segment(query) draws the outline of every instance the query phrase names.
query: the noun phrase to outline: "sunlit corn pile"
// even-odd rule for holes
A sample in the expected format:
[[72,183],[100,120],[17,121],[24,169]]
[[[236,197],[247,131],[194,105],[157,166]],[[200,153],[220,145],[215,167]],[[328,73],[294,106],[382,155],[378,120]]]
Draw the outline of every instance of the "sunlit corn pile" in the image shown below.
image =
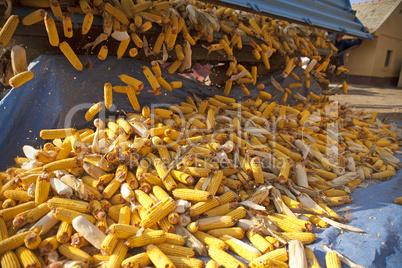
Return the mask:
[[[118,59],[127,54],[134,58],[141,50],[146,56],[155,55],[164,63],[169,59],[168,51],[174,51],[176,60],[167,68],[170,74],[191,69],[192,63],[192,48],[198,41],[211,53],[218,53],[226,59],[228,81],[225,86],[225,95],[229,93],[232,83],[241,84],[247,96],[246,84],[256,84],[258,68],[271,69],[270,58],[275,52],[286,59],[286,67],[283,73],[284,77],[290,76],[296,80],[291,89],[304,86],[308,88],[312,79],[325,84],[329,83],[326,71],[338,74],[349,72],[342,66],[336,67],[330,63],[330,58],[337,50],[332,44],[326,31],[277,19],[196,1],[169,1],[154,2],[142,0],[135,3],[131,0],[113,1],[109,4],[102,1],[68,1],[46,0],[40,1],[24,0],[19,3],[25,7],[39,8],[23,18],[11,14],[0,33],[0,46],[6,46],[20,22],[26,26],[43,23],[48,35],[50,45],[59,48],[66,57],[77,70],[83,70],[83,65],[69,44],[73,34],[73,13],[85,15],[81,27],[81,35],[86,36],[90,30],[95,16],[103,16],[103,32],[94,41],[88,38],[88,44],[81,50],[90,49],[98,54],[99,59],[106,60],[109,50],[108,45],[103,41],[120,42],[116,53]],[[14,68],[14,75],[8,83],[16,88],[33,78],[34,74],[26,69],[26,62],[22,68]],[[236,55],[242,52],[243,43],[253,48],[252,53],[255,61],[253,66],[246,68],[236,60]],[[303,56],[312,59],[302,78],[297,76],[291,71],[297,66],[303,65],[300,60]],[[13,62],[25,57],[25,50],[23,54],[15,53],[12,57]],[[58,32],[56,25],[58,21],[62,21],[63,31]],[[160,94],[160,88],[156,87],[150,92],[156,95]],[[148,41],[150,33],[158,37]],[[342,89],[346,92],[346,83]],[[163,81],[158,82],[162,84],[168,84]],[[161,76],[159,80],[164,80]]]
[[[206,100],[187,98],[187,102],[172,106],[168,109],[150,109],[145,105],[140,113],[130,113],[116,120],[95,118],[106,103],[111,101],[105,93],[105,103],[96,104],[86,112],[85,119],[94,122],[94,129],[44,129],[39,134],[46,142],[41,149],[23,146],[25,157],[16,157],[16,166],[2,173],[0,224],[0,243],[1,267],[17,267],[18,263],[26,267],[42,267],[59,264],[65,267],[137,267],[153,265],[157,267],[228,267],[307,267],[300,264],[317,263],[313,252],[303,246],[317,240],[312,227],[325,228],[332,225],[351,231],[360,232],[364,231],[346,224],[346,219],[329,208],[351,202],[349,194],[367,179],[383,180],[392,177],[400,162],[392,153],[399,149],[396,133],[376,119],[376,113],[353,112],[351,108],[339,106],[322,96],[310,94],[304,103],[291,107],[256,98],[238,104],[234,99],[217,95]],[[340,260],[336,252],[327,256],[328,267]],[[199,256],[208,256],[213,259],[205,265]],[[234,258],[231,253],[242,257],[244,261]],[[245,237],[252,243],[244,243]]]

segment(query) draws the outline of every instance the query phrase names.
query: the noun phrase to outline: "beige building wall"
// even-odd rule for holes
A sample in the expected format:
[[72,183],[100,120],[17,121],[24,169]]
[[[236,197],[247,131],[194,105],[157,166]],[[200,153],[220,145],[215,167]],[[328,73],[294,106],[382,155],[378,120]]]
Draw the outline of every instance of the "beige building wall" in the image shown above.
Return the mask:
[[[402,25],[402,14],[400,14],[402,5],[401,3],[373,35],[374,40],[364,40],[362,44],[356,49],[350,51],[349,57],[345,57],[345,65],[349,70],[349,75],[384,77],[399,77],[402,65],[402,33],[401,29]],[[384,66],[388,49],[392,52],[388,66]]]
[[[388,36],[380,35],[378,41],[377,48],[375,52],[375,62],[372,74],[372,76],[381,77],[397,77],[399,76],[402,64],[402,41]],[[388,65],[389,66],[385,66],[386,57],[388,49],[390,51],[392,51]]]
[[350,70],[348,74],[353,75],[372,76],[374,64],[375,64],[375,57],[372,56],[373,52],[376,50],[378,39],[376,36],[374,40],[364,40],[362,44],[357,48],[350,51],[349,56],[344,55],[344,59],[345,67]]

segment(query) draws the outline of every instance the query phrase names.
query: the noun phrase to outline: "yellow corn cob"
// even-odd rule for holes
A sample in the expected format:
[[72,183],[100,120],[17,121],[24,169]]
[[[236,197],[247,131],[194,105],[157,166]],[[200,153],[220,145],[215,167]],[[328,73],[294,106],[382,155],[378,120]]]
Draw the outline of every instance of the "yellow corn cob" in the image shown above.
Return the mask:
[[270,100],[272,97],[272,95],[267,92],[263,91],[260,91],[259,93],[259,97],[264,100]]
[[257,233],[253,231],[249,231],[246,233],[247,237],[254,246],[264,254],[270,251],[274,250],[274,248],[272,244],[267,241],[264,237]]
[[21,201],[26,202],[31,200],[32,199],[28,194],[27,192],[19,190],[7,190],[4,192],[4,196],[9,199],[17,201]]
[[42,176],[38,176],[36,183],[35,198],[35,205],[37,206],[42,203],[46,202],[46,201],[48,198],[48,196],[50,188],[50,177],[47,175],[40,175]]
[[230,227],[228,228],[219,228],[211,230],[210,230],[207,232],[208,234],[218,238],[224,235],[228,235],[237,239],[243,239],[244,237],[244,232],[242,228],[238,227]]
[[265,86],[264,84],[261,84],[257,85],[257,87],[258,90],[262,90],[266,87]]
[[212,260],[209,260],[205,266],[205,268],[218,268],[219,266],[215,261],[211,259]]
[[267,69],[265,70],[270,70],[270,65],[267,53],[266,51],[262,51],[261,54],[262,59],[265,67]]
[[104,102],[106,109],[110,109],[113,103],[112,88],[112,87],[111,83],[105,83],[104,86]]
[[212,199],[212,195],[210,192],[206,191],[195,190],[189,189],[174,189],[172,192],[173,196],[177,199],[182,199],[197,202],[203,201],[207,201]]
[[138,13],[146,10],[152,7],[152,2],[138,1],[138,3],[132,7],[131,11],[134,13]]
[[250,161],[250,165],[252,169],[253,175],[256,185],[259,185],[264,184],[264,180],[263,176],[262,169],[260,162],[258,158],[252,158]]
[[231,255],[220,249],[214,246],[209,246],[208,250],[208,254],[212,259],[220,264],[225,267],[237,267],[237,268],[241,267],[246,268],[247,266],[235,258]]
[[196,238],[206,245],[216,247],[222,250],[227,250],[228,247],[227,246],[224,241],[220,239],[201,231],[197,231],[192,234],[196,237]]
[[224,93],[223,92],[224,96],[228,96],[230,91],[232,87],[232,83],[234,82],[228,80],[225,82]]
[[29,235],[28,233],[24,240],[25,245],[28,249],[33,250],[37,248],[39,246],[41,242],[41,238],[37,232],[35,231],[30,231]]
[[82,26],[82,35],[86,35],[89,31],[92,25],[94,17],[91,13],[87,13],[84,18]]
[[254,268],[271,267],[288,267],[286,263],[283,262],[289,261],[288,260],[288,256],[285,248],[281,248],[267,253],[258,258],[254,259],[251,263],[250,261],[249,267]]
[[85,14],[86,14],[90,13],[92,9],[91,8],[87,0],[79,0],[80,7],[81,9],[84,13]]
[[150,196],[141,190],[138,190],[138,189],[134,191],[135,197],[138,202],[146,209],[148,209],[154,206],[156,203]]
[[165,38],[165,37],[164,33],[160,33],[155,43],[153,48],[153,52],[155,55],[159,54],[160,51],[164,40]]
[[307,259],[309,266],[309,268],[321,268],[321,267],[318,262],[313,252],[310,248],[306,247],[305,246],[305,251]]
[[161,77],[162,75],[160,67],[158,62],[156,61],[152,61],[151,63],[152,69],[154,72],[156,77]]
[[170,85],[172,88],[172,89],[181,88],[182,86],[182,81],[172,81],[171,80]]
[[138,50],[135,48],[131,48],[129,51],[129,55],[130,57],[134,57],[138,55]]
[[82,70],[83,68],[83,66],[80,60],[79,60],[77,56],[71,48],[69,44],[66,42],[64,41],[60,43],[59,47],[62,52],[69,61],[73,66],[74,68],[78,70]]
[[172,233],[166,233],[165,235],[166,241],[165,239],[164,243],[172,244],[180,246],[183,246],[185,243],[185,241],[183,237],[179,235]]
[[40,137],[43,139],[58,139],[65,138],[68,136],[75,134],[75,129],[71,128],[66,128],[64,129],[44,129],[40,131]]
[[112,197],[119,188],[121,186],[121,182],[120,181],[119,182],[117,177],[114,177],[113,179],[107,186],[102,193],[103,197],[108,199]]
[[2,208],[11,208],[16,206],[16,202],[15,200],[7,199],[2,203]]
[[71,224],[73,219],[76,217],[81,216],[85,217],[87,220],[94,224],[96,220],[93,216],[86,214],[81,213],[76,211],[60,207],[52,209],[52,210],[55,215],[56,218],[62,221],[63,221],[67,222]]
[[22,85],[26,82],[30,80],[34,77],[34,73],[30,71],[25,71],[20,73],[16,75],[14,75],[11,79],[10,77],[9,83],[12,87],[16,88]]
[[5,222],[3,218],[0,218],[0,241],[4,240],[4,239],[8,238],[8,230]]
[[20,227],[26,224],[27,223],[35,222],[49,212],[50,212],[50,208],[48,208],[46,203],[43,203],[38,206],[32,209],[30,209],[21,213],[14,217],[13,224],[14,227]]
[[143,72],[145,76],[150,84],[154,91],[159,91],[161,88],[157,80],[149,68],[145,66],[143,66]]
[[395,204],[402,205],[402,197],[397,197],[399,198],[395,198],[394,201]]
[[112,224],[108,229],[106,233],[108,234],[112,234],[118,238],[124,239],[129,237],[136,233],[139,229],[138,227],[130,225],[120,224]]
[[12,251],[6,251],[2,256],[0,262],[1,267],[15,268],[19,268],[21,267],[17,257],[15,253]]
[[102,262],[108,262],[110,258],[110,256],[105,256],[101,254],[94,254],[96,255],[92,255],[92,259],[94,264],[98,264]]
[[375,173],[371,175],[371,179],[383,179],[394,176],[395,175],[395,171],[393,170],[388,169],[388,170],[383,171],[376,173]]
[[111,14],[114,17],[124,25],[129,25],[129,21],[124,13],[118,9],[114,7],[109,3],[106,3],[104,7],[104,10]]
[[171,198],[165,198],[157,204],[148,210],[142,219],[141,226],[145,228],[152,226],[158,222],[160,220],[165,217],[176,208],[177,205],[175,201]]
[[[161,159],[157,159],[154,161],[154,165],[160,178],[163,178],[165,175],[167,171],[167,169],[165,165],[162,161]],[[177,185],[173,178],[172,178],[170,174],[165,178],[166,179],[162,181],[167,190],[170,191],[177,187]]]
[[247,213],[244,207],[237,207],[236,209],[226,214],[226,216],[230,216],[236,219],[241,219],[245,217]]
[[67,14],[65,14],[62,18],[63,28],[64,36],[68,38],[71,38],[73,36],[73,32],[72,23],[70,16]]
[[163,243],[166,239],[165,234],[166,232],[162,230],[158,230],[156,231],[151,231],[145,232],[140,236],[135,235],[128,237],[127,241],[124,243],[129,247],[141,247],[150,244],[156,244]]
[[237,208],[238,204],[237,202],[232,202],[234,203],[227,203],[214,208],[209,210],[204,213],[204,215],[208,217],[217,216],[221,216],[226,215],[227,217],[227,214]]
[[175,232],[175,228],[173,224],[169,223],[168,219],[166,218],[168,217],[165,217],[163,218],[157,223],[160,229],[167,233],[173,233]]
[[133,33],[131,33],[131,38],[135,44],[138,48],[142,48],[143,47],[143,43],[141,39],[137,34]]
[[180,256],[190,258],[190,257],[194,257],[195,253],[191,248],[181,246],[172,244],[169,244],[165,242],[157,245],[158,247],[163,253],[167,255]]
[[190,258],[181,256],[169,255],[167,254],[166,256],[171,260],[176,267],[180,267],[197,268],[201,268],[204,266],[202,261],[198,259],[194,258]]
[[62,11],[58,1],[56,0],[50,0],[50,6],[54,15],[57,19],[62,20],[63,14],[62,16]]
[[230,250],[234,252],[241,257],[249,261],[251,261],[261,256],[261,252],[256,248],[249,245],[239,240],[228,235],[224,235],[219,239],[221,239],[229,246]]
[[119,59],[123,57],[126,50],[130,42],[130,38],[129,38],[125,40],[122,40],[119,44],[119,46],[117,52],[117,59]]
[[48,34],[49,42],[51,45],[56,47],[59,46],[59,38],[57,29],[54,21],[52,17],[46,12],[44,19],[45,24],[47,33]]
[[305,232],[301,233],[295,233],[297,232],[291,233],[287,233],[285,232],[281,234],[292,240],[295,239],[300,240],[304,245],[313,243],[316,239],[316,236],[312,233]]
[[167,47],[168,51],[172,50],[175,45],[176,40],[178,32],[177,28],[176,27],[172,27],[171,31],[171,35],[170,33],[169,38],[167,43]]
[[30,250],[24,247],[20,247],[16,249],[15,253],[23,267],[33,267],[40,268],[41,266],[41,264],[39,260],[35,254]]
[[111,256],[119,240],[118,237],[113,234],[109,233],[102,242],[100,248],[102,254]]
[[186,228],[187,228],[187,229],[190,233],[194,233],[198,231],[199,227],[199,226],[198,222],[192,222],[188,224]]
[[99,50],[98,57],[101,60],[105,60],[107,56],[108,52],[108,47],[105,45],[100,47],[102,48]]
[[334,252],[329,252],[331,253],[327,253],[325,257],[326,263],[326,267],[331,268],[341,268],[342,266],[341,262],[338,255]]
[[177,60],[171,64],[168,68],[168,70],[169,74],[173,74],[181,65],[183,62],[179,60]]
[[49,237],[43,240],[38,247],[39,250],[41,254],[49,253],[50,252],[54,250],[59,247],[59,241],[58,243],[56,235]]
[[67,170],[70,169],[76,168],[82,166],[82,160],[78,158],[67,158],[69,159],[64,159],[55,161],[47,164],[43,166],[43,171],[47,172],[51,172],[56,170],[67,169]]
[[190,45],[194,46],[196,43],[196,42],[192,36],[188,33],[184,33],[183,36],[190,44]]
[[145,32],[152,28],[152,23],[153,22],[147,21],[140,26],[142,27],[140,27],[142,32]]
[[11,220],[16,216],[21,213],[30,209],[34,208],[35,204],[35,202],[33,201],[29,201],[31,202],[22,203],[15,206],[9,208],[5,208],[1,210],[0,211],[0,217],[2,217],[6,222]]
[[140,81],[130,76],[123,74],[119,76],[122,82],[123,82],[134,87],[136,91],[137,90],[141,90],[143,87],[143,83]]
[[67,243],[63,244],[61,244],[58,248],[59,253],[66,257],[68,259],[80,261],[88,265],[89,264],[92,262],[92,258],[89,254],[82,250],[78,248],[76,248]]
[[33,12],[29,14],[22,19],[22,24],[27,26],[43,21],[45,16],[46,11],[43,9],[38,9]]
[[278,178],[279,182],[283,184],[287,182],[289,174],[290,168],[289,162],[285,159],[282,163],[282,166],[280,170],[280,175],[279,173]]
[[216,217],[205,218],[198,220],[199,226],[199,230],[201,231],[208,230],[216,228],[221,228],[230,227],[236,224],[237,220],[234,218],[230,216],[214,216]]
[[312,226],[310,222],[280,214],[274,214],[268,216],[269,219],[275,221],[282,230],[286,232],[302,232],[306,230],[311,230]]
[[131,88],[127,88],[127,92],[126,92],[128,97],[131,104],[134,109],[134,110],[139,111],[141,107],[136,96],[136,92],[134,87],[132,86],[129,87]]
[[171,260],[156,246],[152,244],[151,244],[146,247],[146,254],[147,252],[149,258],[156,268],[174,268],[175,266]]
[[80,248],[85,247],[89,245],[89,243],[80,233],[76,233],[71,236],[71,245],[77,248]]
[[199,202],[196,204],[190,207],[189,212],[190,210],[190,216],[194,216],[199,215],[221,204],[223,204],[231,202],[235,197],[233,193],[234,192],[229,191],[220,196],[219,197],[220,201],[216,200],[215,198],[209,201],[205,202]]
[[128,225],[130,224],[131,216],[131,212],[129,207],[127,206],[125,206],[121,208],[120,211],[118,223],[120,224],[124,224]]
[[[14,15],[11,15],[7,20],[4,25],[1,29],[0,34],[0,46],[6,46],[9,42],[17,27],[19,23],[19,19],[18,16]],[[56,47],[58,45],[57,43]]]
[[219,170],[220,171],[215,171],[212,176],[211,181],[208,185],[207,189],[205,190],[208,192],[212,195],[214,196],[218,190],[223,178],[223,172]]
[[65,243],[69,241],[72,233],[73,227],[72,229],[72,224],[64,221],[63,220],[59,226],[56,236],[58,242],[61,243]]
[[8,251],[13,250],[23,245],[24,245],[24,240],[29,231],[25,232],[23,232],[12,236],[1,241],[0,242],[0,254],[2,254]]
[[149,266],[151,263],[147,253],[139,253],[135,255],[127,258],[121,263],[121,267],[124,268],[129,268],[134,267],[137,265],[139,265],[141,267]]

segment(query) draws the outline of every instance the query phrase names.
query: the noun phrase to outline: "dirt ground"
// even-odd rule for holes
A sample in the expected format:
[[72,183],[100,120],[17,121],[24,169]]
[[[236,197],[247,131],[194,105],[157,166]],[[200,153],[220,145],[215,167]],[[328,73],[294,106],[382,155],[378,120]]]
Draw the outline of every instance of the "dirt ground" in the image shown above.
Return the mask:
[[[379,119],[383,119],[386,117],[390,121],[402,122],[402,88],[376,88],[368,86],[354,85],[348,85],[348,95],[336,95],[331,97],[332,100],[336,100],[340,102],[340,104],[350,103],[352,107],[360,108],[365,110],[369,112],[377,111]],[[334,85],[330,85],[330,89]]]

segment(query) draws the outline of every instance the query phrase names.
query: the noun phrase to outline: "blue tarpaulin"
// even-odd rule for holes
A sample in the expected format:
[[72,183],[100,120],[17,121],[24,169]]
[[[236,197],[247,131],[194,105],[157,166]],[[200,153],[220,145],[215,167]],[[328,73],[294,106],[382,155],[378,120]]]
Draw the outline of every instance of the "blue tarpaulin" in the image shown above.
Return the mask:
[[[152,89],[142,72],[142,65],[151,68],[149,63],[128,58],[118,59],[109,57],[106,61],[101,61],[95,56],[90,57],[94,65],[93,69],[80,71],[75,70],[63,55],[44,55],[39,57],[30,64],[29,68],[34,74],[34,78],[18,88],[14,88],[0,103],[0,125],[2,126],[0,140],[0,151],[2,155],[0,162],[0,170],[4,170],[14,164],[13,157],[22,156],[22,146],[26,144],[36,146],[42,145],[44,143],[39,136],[40,129],[75,127],[77,129],[94,126],[90,122],[86,122],[84,118],[85,113],[93,104],[104,100],[104,83],[109,82],[113,85],[126,85],[117,77],[123,73],[132,76],[144,82],[144,88],[137,97],[141,107],[147,105],[151,108],[157,106],[169,107],[171,105],[186,101],[186,97],[194,94],[203,99],[219,94],[223,96],[223,91],[215,87],[207,87],[197,82],[185,78],[177,74],[170,75],[167,70],[162,68],[163,77],[169,82],[179,80],[183,82],[182,88],[173,90],[172,93],[162,88],[162,94],[157,97],[147,92]],[[113,106],[106,116],[117,112],[124,113],[134,112],[126,94],[118,93],[113,93]],[[250,97],[245,96],[242,92],[239,85],[233,86],[229,96],[241,101],[248,98],[257,96],[259,91],[250,84],[246,84],[250,92]],[[283,94],[277,90],[270,84],[270,76],[257,82],[266,84],[265,91],[270,92],[274,99],[280,99]],[[310,91],[317,93],[320,86],[313,80],[309,89],[303,87],[296,90],[304,96]],[[285,87],[295,81],[291,78],[282,78],[280,72],[273,75],[277,81]],[[295,70],[301,77],[303,69]],[[81,62],[85,62],[85,57],[80,55]]]
[[[141,105],[170,105],[185,101],[185,97],[195,94],[202,99],[217,94],[222,94],[222,90],[212,87],[206,87],[196,82],[188,80],[176,74],[170,75],[163,69],[163,75],[168,82],[178,80],[183,81],[183,87],[169,92],[163,89],[161,95],[155,96],[146,91],[151,89],[142,73],[141,66],[151,66],[147,63],[125,58],[119,60],[115,59],[101,61],[94,57],[90,57],[95,66],[90,70],[76,71],[62,55],[43,55],[30,64],[29,69],[35,73],[35,78],[20,87],[12,90],[0,103],[0,123],[1,127],[0,144],[0,171],[12,166],[14,157],[23,155],[21,149],[23,145],[28,144],[38,147],[44,143],[39,136],[39,130],[49,128],[75,127],[79,129],[85,127],[91,127],[91,122],[86,122],[84,118],[85,112],[92,104],[103,100],[103,86],[105,82],[109,82],[113,85],[124,85],[117,76],[121,74],[127,74],[135,77],[144,82],[144,88],[138,98]],[[394,198],[402,195],[402,172],[400,169],[391,180],[380,183],[368,180],[368,188],[359,188],[351,195],[353,199],[350,225],[363,229],[366,233],[343,232],[333,227],[317,230],[318,238],[316,242],[308,247],[313,248],[321,266],[325,268],[325,254],[321,247],[321,243],[327,245],[338,251],[356,263],[368,267],[401,267],[401,230],[402,220],[401,207],[393,203]],[[113,102],[115,106],[111,112],[134,112],[125,94],[114,93]],[[278,99],[282,96],[271,86],[270,76],[259,79],[257,84],[262,83],[266,85],[265,89]],[[239,86],[235,86],[229,96],[241,100],[246,99]],[[290,83],[295,82],[290,78],[283,79],[278,72],[273,77],[285,87]],[[251,98],[258,95],[258,90],[250,85]],[[313,81],[310,90],[317,92],[319,86]],[[307,88],[299,88],[299,93],[306,95]],[[80,56],[81,61],[85,61],[84,57]],[[302,69],[296,71],[301,75]]]

